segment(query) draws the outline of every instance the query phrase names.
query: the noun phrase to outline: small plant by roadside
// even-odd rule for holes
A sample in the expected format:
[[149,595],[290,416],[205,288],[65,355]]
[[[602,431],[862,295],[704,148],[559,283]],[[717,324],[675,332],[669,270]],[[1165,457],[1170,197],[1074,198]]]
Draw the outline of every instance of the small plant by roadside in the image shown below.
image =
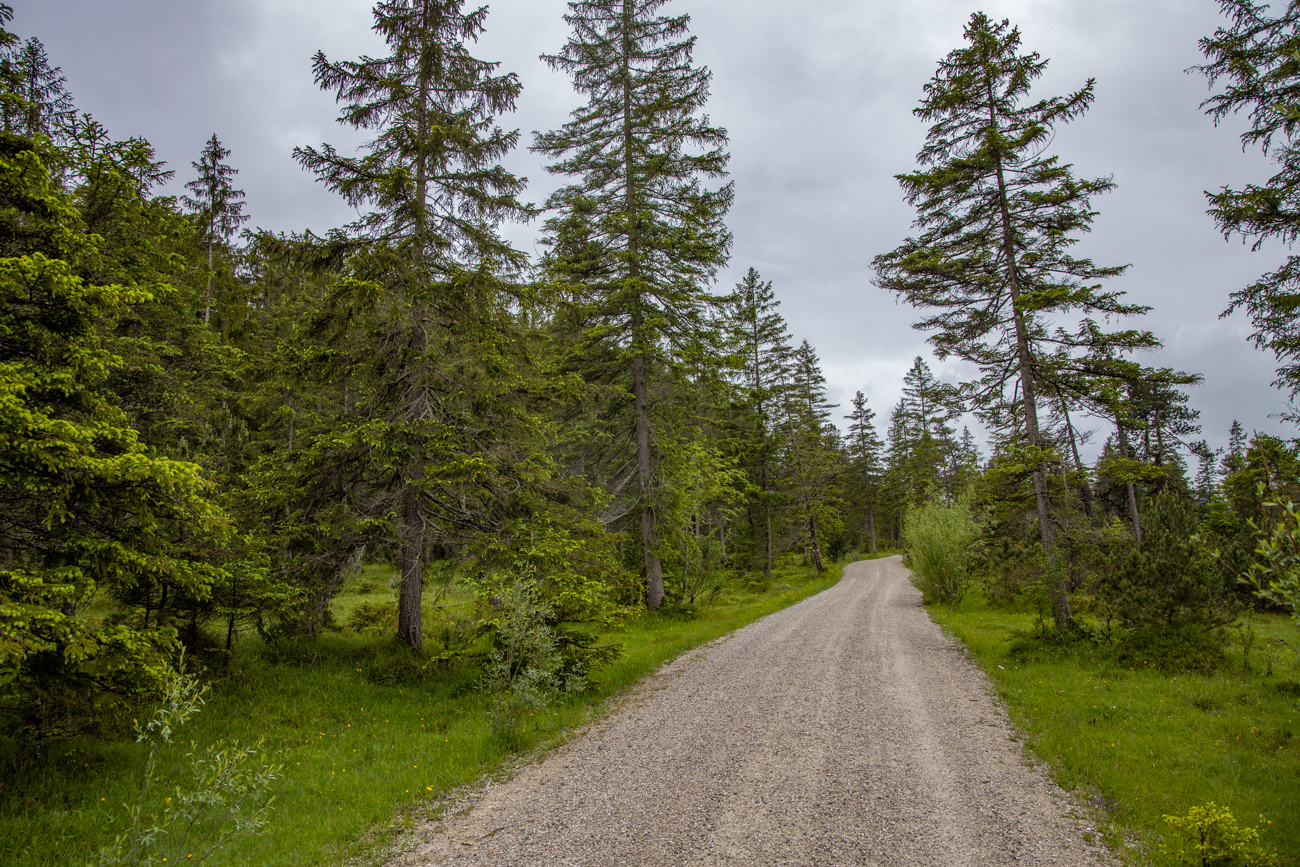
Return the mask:
[[488,713],[491,733],[496,740],[512,748],[520,745],[528,717],[542,712],[550,700],[558,694],[580,690],[585,686],[585,671],[579,666],[566,666],[552,622],[552,612],[538,597],[532,587],[520,582],[491,601],[500,613],[490,621],[495,631],[493,649],[484,668],[483,689],[492,695]]
[[1185,816],[1165,815],[1164,819],[1173,832],[1173,838],[1162,847],[1162,852],[1176,859],[1177,863],[1199,867],[1266,867],[1277,863],[1276,856],[1262,847],[1258,830],[1254,828],[1243,828],[1228,809],[1212,802],[1191,808]]
[[912,581],[928,602],[939,601],[953,607],[963,598],[970,584],[970,559],[980,535],[980,528],[973,515],[969,497],[964,496],[951,501],[934,500],[923,505],[908,508],[904,522],[903,541],[906,552],[904,563],[912,572]]
[[259,832],[266,826],[273,798],[268,792],[279,776],[280,768],[269,763],[260,742],[250,747],[219,741],[201,750],[192,745],[186,759],[194,774],[194,787],[187,789],[177,785],[155,810],[147,808],[159,751],[171,746],[175,730],[204,706],[207,688],[182,669],[171,671],[164,679],[162,703],[148,722],[135,725],[137,743],[148,743],[148,754],[142,774],[138,802],[127,807],[132,826],[101,852],[97,863],[102,867],[201,863],[236,836]]

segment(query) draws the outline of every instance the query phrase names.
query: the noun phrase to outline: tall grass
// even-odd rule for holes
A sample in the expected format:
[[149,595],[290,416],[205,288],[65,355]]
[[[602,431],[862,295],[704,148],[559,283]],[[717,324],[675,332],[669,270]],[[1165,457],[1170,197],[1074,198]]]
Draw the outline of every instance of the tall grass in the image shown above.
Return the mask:
[[980,535],[980,528],[972,512],[969,497],[961,497],[955,500],[933,500],[922,505],[908,507],[905,514],[902,537],[905,550],[905,564],[911,570],[913,583],[928,602],[941,602],[954,607],[964,596],[970,584],[969,565],[971,553]]

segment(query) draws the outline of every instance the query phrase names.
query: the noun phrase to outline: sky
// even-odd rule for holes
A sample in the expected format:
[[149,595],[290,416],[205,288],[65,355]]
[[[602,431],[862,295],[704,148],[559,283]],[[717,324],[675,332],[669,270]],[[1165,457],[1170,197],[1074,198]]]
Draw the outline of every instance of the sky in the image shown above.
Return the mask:
[[[1100,264],[1132,266],[1110,285],[1154,310],[1133,323],[1153,331],[1166,347],[1140,360],[1204,375],[1190,395],[1211,446],[1223,447],[1234,418],[1250,429],[1294,437],[1295,429],[1273,417],[1285,407],[1284,395],[1271,387],[1276,362],[1251,346],[1245,315],[1220,318],[1231,293],[1284,261],[1286,248],[1271,242],[1258,251],[1220,235],[1205,212],[1204,191],[1265,180],[1272,166],[1257,150],[1242,151],[1240,118],[1215,126],[1198,107],[1209,93],[1204,77],[1188,69],[1202,61],[1197,42],[1222,23],[1215,0],[917,0],[905,3],[876,0],[669,0],[665,14],[690,14],[698,61],[714,73],[708,115],[728,132],[736,199],[727,221],[735,237],[730,264],[719,276],[719,289],[729,288],[752,266],[771,282],[795,340],[809,339],[821,357],[832,399],[847,413],[854,391],[862,390],[884,426],[914,357],[922,354],[941,379],[955,383],[972,374],[960,361],[933,359],[924,334],[910,327],[920,314],[873,285],[872,259],[908,237],[913,217],[893,176],[913,170],[927,127],[912,114],[941,57],[963,44],[962,28],[977,9],[1020,28],[1023,48],[1051,60],[1032,97],[1063,95],[1096,78],[1096,103],[1084,117],[1058,130],[1051,148],[1082,177],[1112,176],[1118,189],[1093,201],[1100,215],[1076,251]],[[319,50],[336,60],[383,54],[367,0],[13,0],[15,33],[41,38],[78,104],[118,137],[144,136],[177,174],[169,192],[180,192],[206,139],[215,132],[232,153],[253,225],[277,231],[328,230],[357,215],[292,161],[292,148],[328,142],[343,150],[364,137],[337,124],[335,100],[312,82],[311,57]],[[501,122],[522,132],[522,146],[505,164],[531,181],[525,198],[539,204],[556,185],[539,157],[525,150],[535,132],[557,128],[580,102],[565,75],[549,70],[538,55],[559,50],[568,36],[564,0],[493,0],[475,55],[520,75],[524,88],[515,113]],[[522,249],[535,250],[537,225],[508,227],[506,235]],[[1098,420],[1094,451],[1108,433]]]

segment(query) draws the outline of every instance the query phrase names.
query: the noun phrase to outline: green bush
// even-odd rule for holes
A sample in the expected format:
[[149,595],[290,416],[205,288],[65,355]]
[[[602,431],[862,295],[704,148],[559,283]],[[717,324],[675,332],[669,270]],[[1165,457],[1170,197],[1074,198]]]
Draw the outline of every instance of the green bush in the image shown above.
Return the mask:
[[1130,554],[1115,573],[1103,579],[1097,589],[1103,615],[1119,622],[1124,629],[1116,636],[1116,652],[1131,656],[1134,661],[1164,669],[1208,670],[1217,666],[1225,639],[1222,628],[1236,619],[1237,601],[1228,575],[1198,538],[1199,520],[1197,504],[1171,491],[1156,496],[1145,516],[1141,549]]
[[1224,867],[1263,867],[1276,864],[1276,857],[1260,846],[1258,830],[1251,828],[1242,828],[1229,810],[1213,803],[1191,808],[1186,816],[1165,815],[1164,819],[1173,832],[1172,839],[1162,847],[1164,854],[1177,858],[1177,863],[1202,867],[1217,865]]
[[904,562],[911,571],[913,584],[921,591],[927,602],[939,601],[954,607],[963,598],[970,583],[970,563],[981,532],[972,511],[969,497],[964,496],[952,501],[935,500],[919,506],[908,507],[904,520],[903,541],[906,552]]

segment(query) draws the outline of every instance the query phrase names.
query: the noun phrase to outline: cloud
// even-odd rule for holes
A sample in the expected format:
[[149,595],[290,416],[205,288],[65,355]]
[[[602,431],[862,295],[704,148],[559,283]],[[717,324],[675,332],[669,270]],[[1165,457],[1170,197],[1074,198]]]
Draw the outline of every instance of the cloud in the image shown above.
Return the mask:
[[[732,266],[720,277],[725,288],[752,265],[773,281],[793,333],[818,347],[834,398],[843,403],[861,388],[883,418],[898,399],[903,374],[916,354],[928,355],[924,335],[909,328],[918,315],[871,285],[871,260],[906,238],[912,217],[892,176],[912,169],[926,126],[911,114],[940,58],[959,45],[972,6],[952,0],[888,3],[835,0],[734,2],[673,0],[664,11],[691,14],[697,60],[714,71],[710,116],[729,130],[737,201],[728,221],[735,235]],[[1217,319],[1231,292],[1275,265],[1286,252],[1274,244],[1257,253],[1221,238],[1206,215],[1203,191],[1265,178],[1270,167],[1259,154],[1240,152],[1238,118],[1216,129],[1197,107],[1207,93],[1203,77],[1184,71],[1200,61],[1196,42],[1220,24],[1213,4],[1168,0],[1001,0],[982,4],[992,18],[1007,17],[1022,30],[1023,46],[1052,60],[1034,96],[1065,93],[1096,77],[1097,104],[1083,119],[1059,131],[1052,146],[1084,176],[1114,175],[1118,190],[1094,202],[1101,216],[1077,250],[1103,264],[1133,264],[1116,286],[1154,309],[1144,323],[1167,343],[1165,352],[1147,361],[1205,373],[1206,383],[1192,392],[1212,443],[1223,445],[1232,417],[1256,428],[1276,430],[1280,395],[1271,388],[1273,361],[1247,344],[1245,322]],[[366,2],[333,0],[229,0],[221,4],[146,0],[17,0],[14,27],[21,35],[38,34],[65,72],[77,101],[118,135],[145,135],[184,179],[205,138],[215,131],[231,149],[256,224],[272,229],[329,228],[352,219],[353,213],[291,160],[292,147],[327,142],[350,148],[364,137],[335,125],[336,107],[312,82],[310,59],[317,48],[338,59],[381,51]],[[560,125],[579,101],[565,77],[548,69],[538,55],[558,50],[568,35],[558,0],[494,1],[477,54],[519,74],[526,88],[514,115],[502,121],[525,136]],[[555,185],[537,156],[521,148],[507,166],[531,179],[529,198],[540,202]],[[506,229],[512,241],[530,250],[536,225]],[[961,368],[934,364],[936,371],[958,377]]]

